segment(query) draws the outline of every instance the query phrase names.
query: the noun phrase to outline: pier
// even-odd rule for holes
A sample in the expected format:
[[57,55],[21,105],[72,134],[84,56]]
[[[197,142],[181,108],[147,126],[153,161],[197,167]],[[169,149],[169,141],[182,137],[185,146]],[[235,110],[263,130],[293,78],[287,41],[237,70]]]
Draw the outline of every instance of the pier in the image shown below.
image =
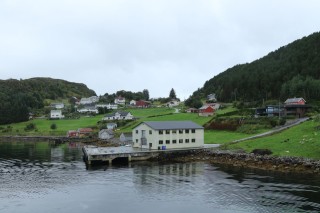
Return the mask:
[[154,151],[135,149],[131,147],[124,147],[126,146],[118,147],[107,147],[87,146],[83,146],[82,150],[84,154],[84,161],[89,165],[96,162],[107,162],[111,165],[113,160],[121,158],[123,159],[125,158],[129,162],[134,161],[147,160],[152,157],[156,157],[159,153],[158,151]]
[[87,164],[91,165],[92,163],[103,162],[107,162],[112,165],[112,161],[116,159],[124,159],[129,162],[134,161],[149,160],[147,159],[158,157],[160,153],[170,153],[174,152],[178,153],[193,150],[198,150],[209,149],[217,147],[217,144],[211,144],[207,145],[201,147],[195,148],[175,149],[165,150],[156,150],[142,149],[130,147],[123,146],[119,147],[101,147],[89,145],[90,146],[83,146],[82,150],[84,154],[84,160]]

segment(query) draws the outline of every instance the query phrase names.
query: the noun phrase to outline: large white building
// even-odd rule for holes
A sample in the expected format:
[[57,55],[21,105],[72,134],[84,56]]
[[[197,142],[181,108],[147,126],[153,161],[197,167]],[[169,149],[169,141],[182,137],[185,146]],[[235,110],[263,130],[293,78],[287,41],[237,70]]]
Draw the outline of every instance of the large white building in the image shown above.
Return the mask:
[[142,122],[132,130],[133,147],[151,149],[174,149],[193,148],[200,147],[204,145],[204,128],[201,126],[191,121],[151,121],[147,122]]

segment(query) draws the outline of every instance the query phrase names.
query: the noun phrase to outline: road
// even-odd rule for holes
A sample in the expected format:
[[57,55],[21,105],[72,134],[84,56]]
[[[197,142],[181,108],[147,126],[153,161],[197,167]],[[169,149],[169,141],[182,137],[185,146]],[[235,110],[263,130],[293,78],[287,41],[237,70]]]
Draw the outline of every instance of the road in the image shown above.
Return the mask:
[[237,140],[231,142],[234,143],[235,143],[247,140],[263,137],[271,135],[275,133],[277,133],[289,128],[290,128],[306,121],[310,118],[307,117],[305,118],[301,118],[297,119],[294,121],[288,124],[282,125],[284,126],[277,127],[267,132],[256,135],[250,137],[244,138]]

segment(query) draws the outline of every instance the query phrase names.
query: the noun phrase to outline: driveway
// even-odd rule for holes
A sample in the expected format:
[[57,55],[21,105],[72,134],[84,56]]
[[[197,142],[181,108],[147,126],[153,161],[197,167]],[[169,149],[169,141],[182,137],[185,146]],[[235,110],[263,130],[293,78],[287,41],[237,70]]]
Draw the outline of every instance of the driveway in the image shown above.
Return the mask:
[[308,120],[309,118],[307,117],[305,118],[301,118],[294,120],[294,121],[279,127],[275,127],[275,128],[267,132],[252,136],[245,138],[244,138],[237,140],[231,142],[234,143],[235,143],[247,140],[263,137],[271,135],[275,133],[277,133],[292,127],[304,122]]

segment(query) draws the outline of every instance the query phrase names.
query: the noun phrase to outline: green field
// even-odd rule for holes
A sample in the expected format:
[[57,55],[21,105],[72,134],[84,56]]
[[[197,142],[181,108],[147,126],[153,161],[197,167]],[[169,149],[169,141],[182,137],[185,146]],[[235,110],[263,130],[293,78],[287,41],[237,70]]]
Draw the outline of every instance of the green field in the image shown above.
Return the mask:
[[242,142],[226,146],[227,149],[242,149],[246,151],[246,152],[250,152],[254,149],[270,149],[275,156],[292,156],[309,158],[316,159],[320,159],[320,131],[314,127],[319,126],[319,122],[316,122],[311,120],[303,123],[297,126],[295,126],[280,133],[270,136]]
[[206,144],[223,144],[231,142],[235,140],[241,139],[244,138],[249,137],[256,134],[248,134],[237,132],[228,131],[214,130],[206,130],[204,134],[204,140]]
[[[64,136],[68,130],[75,130],[79,128],[89,127],[96,128],[98,123],[105,115],[98,115],[96,116],[83,116],[78,119],[67,119],[57,120],[39,119],[35,119],[30,121],[7,125],[0,126],[1,130],[0,135],[59,135]],[[203,125],[213,118],[211,117],[200,117],[195,113],[185,113],[181,112],[177,113],[175,109],[164,107],[159,108],[155,108],[139,109],[131,108],[133,109],[123,109],[124,111],[128,111],[132,113],[137,120],[130,122],[125,126],[119,128],[119,132],[130,132],[132,128],[141,122],[146,121],[172,121],[176,120],[180,121],[185,120],[190,120],[195,122],[199,124],[199,125]],[[25,131],[24,128],[31,123],[35,124],[37,130],[29,131]],[[217,114],[222,114],[234,110],[232,107],[217,111]],[[54,131],[50,128],[52,124],[56,124],[57,127]],[[5,131],[8,125],[11,127],[11,131]]]

